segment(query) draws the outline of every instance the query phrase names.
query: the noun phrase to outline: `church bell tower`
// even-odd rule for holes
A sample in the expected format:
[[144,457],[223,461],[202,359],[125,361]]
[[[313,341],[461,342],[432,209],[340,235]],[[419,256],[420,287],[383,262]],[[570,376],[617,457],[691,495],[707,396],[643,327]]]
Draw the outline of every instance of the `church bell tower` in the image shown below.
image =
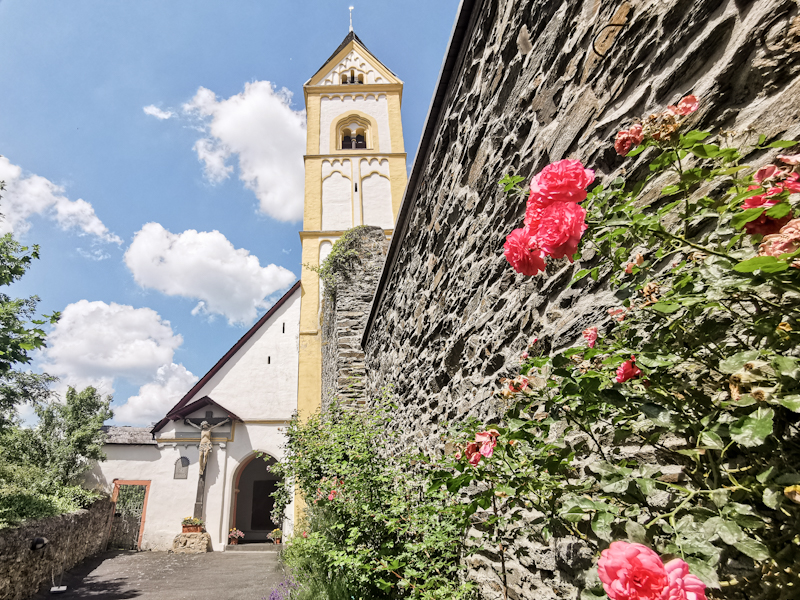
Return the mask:
[[[392,234],[407,180],[406,164],[401,117],[403,82],[369,52],[352,28],[328,61],[303,85],[307,118],[307,149],[304,157],[305,173],[304,220],[301,235],[303,265],[319,266],[327,256],[333,244],[346,230],[359,225],[381,226],[388,238]],[[320,321],[321,291],[318,273],[303,267],[302,274],[299,363],[298,411],[301,418],[306,418],[320,407],[322,355]]]

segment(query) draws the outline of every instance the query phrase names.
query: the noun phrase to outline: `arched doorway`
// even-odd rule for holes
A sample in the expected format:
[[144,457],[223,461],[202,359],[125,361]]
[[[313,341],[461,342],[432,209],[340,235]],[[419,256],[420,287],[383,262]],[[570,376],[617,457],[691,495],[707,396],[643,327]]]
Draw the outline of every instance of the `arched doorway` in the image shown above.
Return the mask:
[[278,461],[268,455],[261,458],[254,454],[249,460],[240,467],[236,482],[233,526],[245,533],[245,537],[238,543],[264,543],[268,541],[267,535],[281,524],[272,520],[271,514],[274,507],[274,500],[272,496],[280,482],[279,478],[267,468]]

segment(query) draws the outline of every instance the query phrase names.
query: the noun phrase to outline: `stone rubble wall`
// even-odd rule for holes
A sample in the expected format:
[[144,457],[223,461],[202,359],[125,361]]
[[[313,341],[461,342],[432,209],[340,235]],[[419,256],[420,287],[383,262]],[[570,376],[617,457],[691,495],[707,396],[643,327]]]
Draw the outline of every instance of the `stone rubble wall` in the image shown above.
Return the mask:
[[[60,573],[72,568],[86,558],[104,550],[112,513],[112,502],[108,499],[102,499],[94,503],[90,508],[27,523],[19,527],[0,530],[0,597],[4,600],[24,600],[35,594],[42,584],[50,585],[52,576],[57,586]],[[39,536],[49,540],[48,545],[38,550],[31,550],[31,542]]]
[[388,244],[383,230],[379,227],[367,227],[359,229],[361,258],[347,275],[337,275],[337,291],[334,298],[326,294],[323,299],[322,334],[322,407],[327,407],[336,397],[345,406],[358,407],[366,403],[364,353],[360,345],[373,297],[383,265]]
[[[527,343],[538,337],[535,352],[544,354],[575,344],[584,328],[608,322],[607,310],[620,304],[600,279],[585,278],[574,287],[567,287],[577,270],[603,263],[588,248],[581,264],[551,260],[546,272],[530,279],[515,273],[502,256],[505,235],[522,224],[526,201],[507,197],[496,182],[508,172],[529,178],[549,163],[565,158],[579,159],[604,182],[624,173],[637,180],[647,173],[648,152],[627,161],[613,151],[615,132],[693,92],[700,100],[700,109],[688,119],[688,128],[731,132],[731,145],[755,144],[759,132],[771,138],[800,139],[800,20],[795,0],[640,0],[604,2],[597,0],[484,0],[476,3],[470,27],[417,188],[412,193],[407,224],[365,344],[368,396],[375,398],[384,386],[391,385],[398,408],[394,420],[403,448],[443,449],[443,425],[473,416],[486,421],[498,418],[506,407],[492,396],[502,377],[513,377]],[[586,561],[576,541],[554,540],[548,548],[520,540],[526,551],[509,563],[510,598],[577,598]],[[498,557],[486,551],[471,558],[471,574],[487,598],[500,598]],[[778,151],[749,151],[742,163],[758,166],[770,161]]]

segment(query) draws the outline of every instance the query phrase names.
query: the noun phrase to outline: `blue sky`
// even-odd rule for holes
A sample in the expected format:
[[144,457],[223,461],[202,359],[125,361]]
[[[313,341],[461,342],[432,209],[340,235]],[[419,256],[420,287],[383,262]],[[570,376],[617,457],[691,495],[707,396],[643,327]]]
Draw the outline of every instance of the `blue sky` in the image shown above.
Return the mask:
[[319,69],[348,32],[348,5],[354,4],[354,29],[368,48],[405,82],[402,123],[411,166],[457,8],[457,0],[370,1],[174,0],[103,1],[99,0],[0,0],[0,176],[9,186],[0,205],[2,232],[12,230],[24,243],[41,245],[41,258],[11,291],[12,295],[40,295],[42,312],[64,311],[65,317],[51,335],[47,352],[37,357],[37,366],[62,376],[62,384],[93,384],[113,393],[123,422],[146,424],[186,392],[300,274],[299,223],[283,208],[300,203],[297,172],[302,173],[302,84]]

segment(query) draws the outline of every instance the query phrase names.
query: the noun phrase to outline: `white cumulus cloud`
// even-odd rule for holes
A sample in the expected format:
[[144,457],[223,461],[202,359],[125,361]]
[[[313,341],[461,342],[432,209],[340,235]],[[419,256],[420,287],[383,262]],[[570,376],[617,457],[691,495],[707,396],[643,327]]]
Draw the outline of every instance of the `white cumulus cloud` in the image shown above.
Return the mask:
[[165,111],[151,104],[151,105],[143,107],[143,112],[148,115],[156,118],[160,120],[165,120],[175,116],[174,112],[169,110]]
[[291,108],[292,93],[284,88],[278,90],[268,81],[257,81],[246,84],[244,92],[219,101],[213,91],[201,86],[192,100],[183,106],[184,112],[203,119],[207,135],[194,145],[199,160],[204,163],[206,178],[213,183],[219,183],[231,175],[234,168],[226,163],[234,154],[238,159],[239,177],[257,196],[261,212],[281,221],[293,222],[302,219],[304,175],[303,156],[305,149],[305,111],[296,111]]
[[169,409],[187,392],[198,379],[182,365],[172,363],[159,368],[153,381],[140,387],[138,395],[130,397],[125,404],[115,408],[115,422],[122,424],[138,424],[147,425],[164,417]]
[[19,234],[26,232],[30,227],[29,219],[35,215],[44,215],[56,221],[63,230],[77,229],[84,235],[91,235],[100,241],[120,244],[123,240],[111,233],[97,216],[91,204],[82,199],[73,201],[66,198],[64,188],[55,184],[43,177],[33,174],[24,175],[22,168],[11,163],[8,158],[0,156],[0,180],[5,182],[6,187],[0,202],[0,234],[12,232]]
[[173,362],[174,352],[183,342],[182,336],[174,333],[170,324],[154,310],[98,301],[81,300],[68,306],[62,311],[62,316],[49,335],[41,364],[42,370],[62,378],[55,391],[63,395],[68,385],[79,390],[91,385],[103,394],[113,394],[115,381],[122,379],[140,387],[138,395],[130,397],[123,405],[114,407],[116,423],[145,425],[164,416],[166,412],[198,379],[183,366]]
[[202,232],[188,230],[179,234],[171,233],[158,223],[147,223],[135,236],[125,255],[125,262],[139,285],[157,290],[168,295],[195,299],[200,301],[192,314],[224,315],[230,323],[251,323],[256,319],[259,310],[268,308],[271,303],[269,297],[276,292],[290,286],[296,279],[291,271],[273,264],[261,266],[257,258],[244,249],[237,249],[220,231]]

